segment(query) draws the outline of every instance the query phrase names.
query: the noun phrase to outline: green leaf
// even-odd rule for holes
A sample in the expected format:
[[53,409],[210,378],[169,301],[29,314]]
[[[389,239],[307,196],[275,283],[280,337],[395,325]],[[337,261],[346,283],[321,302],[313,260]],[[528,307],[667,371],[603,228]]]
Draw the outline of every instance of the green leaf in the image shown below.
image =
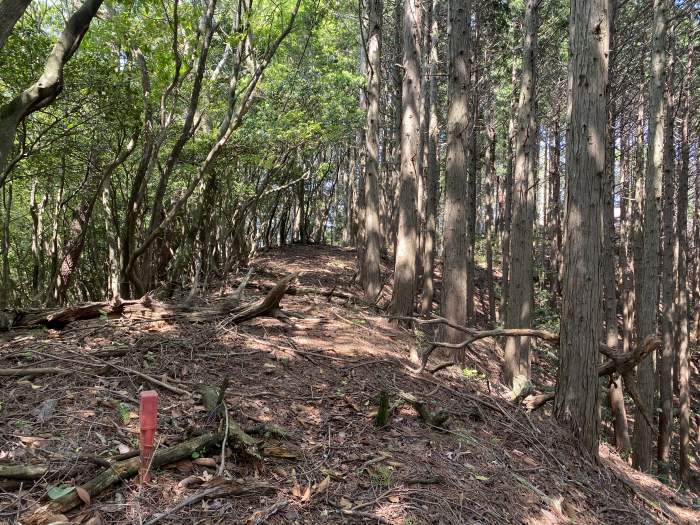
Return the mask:
[[64,484],[60,484],[62,485],[53,486],[48,489],[47,493],[48,497],[52,500],[56,500],[72,492],[72,491],[76,489],[72,486]]

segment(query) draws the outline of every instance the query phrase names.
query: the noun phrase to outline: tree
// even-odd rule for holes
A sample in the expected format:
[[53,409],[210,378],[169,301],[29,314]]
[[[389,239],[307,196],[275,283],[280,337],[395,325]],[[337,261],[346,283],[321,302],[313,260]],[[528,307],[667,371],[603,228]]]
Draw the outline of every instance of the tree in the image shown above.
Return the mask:
[[0,0],[0,50],[4,47],[5,43],[16,23],[21,17],[29,5],[32,0]]
[[368,82],[367,96],[368,102],[366,138],[366,159],[364,183],[365,206],[364,211],[365,226],[364,231],[366,240],[363,252],[362,273],[366,298],[371,301],[375,300],[380,291],[381,286],[380,259],[380,251],[381,245],[379,211],[379,178],[378,138],[380,118],[379,109],[381,82],[381,49],[380,45],[381,41],[383,5],[381,0],[368,0],[369,27],[367,45],[367,60]]
[[421,298],[421,313],[425,315],[429,314],[433,308],[434,288],[434,260],[437,241],[437,218],[440,188],[438,150],[439,134],[437,90],[439,29],[438,25],[438,0],[431,0],[428,10],[429,41],[428,60],[428,74],[427,112],[425,116],[428,121],[428,137],[426,183],[426,204],[425,208],[426,224],[425,238],[423,248],[423,276]]
[[[646,162],[643,228],[643,243],[642,264],[638,269],[637,281],[644,284],[639,287],[637,307],[637,333],[638,345],[646,336],[657,333],[657,317],[659,290],[660,207],[662,194],[665,118],[664,90],[666,75],[666,44],[668,0],[654,0],[654,13],[651,66],[651,75],[649,90],[648,152]],[[652,429],[642,422],[643,418],[638,407],[635,416],[636,423],[633,438],[633,465],[644,472],[651,468]],[[638,380],[642,402],[648,407],[653,407],[655,387],[654,365],[652,360],[645,360],[638,366]]]
[[567,141],[567,178],[562,305],[559,364],[554,411],[556,418],[570,429],[580,441],[583,448],[596,457],[598,452],[598,426],[597,417],[598,395],[597,381],[598,345],[602,327],[601,305],[602,300],[601,251],[602,242],[603,180],[605,172],[605,140],[607,121],[605,98],[607,86],[609,51],[609,0],[572,0],[569,22],[569,76],[568,83],[569,111]]
[[[534,158],[538,145],[536,120],[534,103],[535,91],[538,19],[539,0],[528,0],[525,4],[523,31],[522,69],[519,100],[517,110],[513,187],[512,194],[512,213],[510,231],[510,266],[505,321],[505,328],[529,328],[531,324],[532,309],[533,249],[533,219],[532,208],[534,201]],[[528,337],[510,337],[506,339],[505,353],[504,376],[507,384],[511,386],[528,381],[530,377],[530,342]]]
[[[444,226],[443,230],[444,258],[443,285],[441,307],[441,315],[454,323],[464,325],[467,320],[467,259],[467,225],[465,201],[466,197],[466,174],[467,166],[465,154],[469,130],[469,99],[470,95],[469,48],[469,29],[468,18],[471,7],[469,0],[449,0],[448,5],[448,57],[449,63],[448,80],[447,139],[445,185]],[[443,336],[447,342],[456,342],[461,340],[461,333],[454,328],[446,328]]]
[[65,64],[69,61],[79,47],[83,37],[102,4],[102,0],[86,0],[82,5],[67,21],[64,29],[58,38],[46,61],[44,69],[39,79],[9,102],[0,107],[0,187],[8,176],[7,169],[10,164],[10,156],[17,128],[20,122],[32,113],[52,103],[63,89],[64,81],[63,77]]
[[392,310],[395,315],[411,315],[413,311],[416,289],[417,223],[416,212],[417,204],[418,151],[420,127],[420,89],[421,7],[418,0],[405,0],[404,5],[403,30],[403,60],[404,74],[402,88],[402,110],[400,143],[401,155],[401,164],[398,197],[398,224],[393,289]]

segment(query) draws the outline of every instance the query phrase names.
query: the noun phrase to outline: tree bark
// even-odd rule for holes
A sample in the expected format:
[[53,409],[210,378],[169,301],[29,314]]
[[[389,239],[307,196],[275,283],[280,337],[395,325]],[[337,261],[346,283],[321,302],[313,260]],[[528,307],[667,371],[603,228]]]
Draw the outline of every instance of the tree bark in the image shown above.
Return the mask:
[[[605,318],[605,338],[607,346],[614,348],[618,348],[618,326],[615,263],[615,234],[614,201],[615,175],[615,126],[616,108],[611,96],[612,72],[608,76],[608,88],[606,92],[607,115],[605,172],[603,201],[604,205],[603,221],[603,279]],[[616,446],[618,450],[627,451],[631,448],[624,397],[622,379],[619,375],[610,377],[608,388],[608,400],[613,419]],[[615,19],[616,9],[612,0],[609,5],[611,11],[608,18],[609,26],[609,48],[612,49],[615,36]],[[608,65],[610,71],[614,69],[611,58]]]
[[605,141],[607,117],[605,99],[608,75],[610,0],[572,0],[569,22],[569,119],[567,137],[567,175],[562,306],[559,363],[554,411],[556,419],[569,428],[580,441],[582,448],[597,458],[598,450],[598,423],[597,418],[598,396],[598,346],[602,325],[601,305],[602,301],[601,254],[602,239],[603,181],[605,170]]
[[[662,190],[665,117],[664,88],[666,76],[666,45],[668,0],[654,0],[654,22],[652,44],[651,75],[649,90],[648,152],[646,162],[642,255],[642,264],[638,267],[639,298],[637,309],[637,337],[640,342],[647,336],[656,334],[659,292],[660,242],[660,209]],[[651,468],[652,450],[652,429],[641,423],[641,413],[637,409],[635,417],[635,426],[633,440],[633,465],[644,472]],[[654,406],[655,383],[654,360],[645,360],[638,368],[638,381],[642,400],[648,406]]]
[[401,152],[401,166],[398,197],[399,209],[392,305],[392,313],[399,315],[410,315],[413,311],[416,289],[417,221],[416,215],[418,167],[417,163],[420,125],[420,48],[421,8],[418,0],[404,0],[403,56],[404,74],[402,89]]
[[16,23],[21,17],[29,5],[32,0],[0,0],[0,50],[3,48]]
[[432,0],[429,7],[428,12],[430,35],[428,58],[428,111],[427,115],[428,123],[428,141],[426,183],[426,227],[423,251],[423,277],[421,297],[421,314],[426,315],[432,311],[434,293],[434,262],[437,240],[437,215],[440,187],[438,153],[439,132],[437,94],[438,50],[439,29],[438,24],[437,0]]
[[[681,158],[681,164],[678,180],[676,240],[678,249],[677,266],[677,291],[675,304],[677,323],[676,331],[678,337],[677,356],[679,403],[679,429],[680,455],[679,467],[681,478],[686,484],[689,480],[690,468],[689,460],[690,444],[690,402],[689,381],[690,377],[689,362],[688,295],[687,263],[688,259],[687,225],[690,149],[691,77],[693,73],[693,57],[696,46],[692,45],[689,55],[683,111],[682,135],[680,152]],[[695,213],[698,213],[698,196],[696,192]],[[700,174],[696,169],[696,185]]]
[[[472,6],[470,0],[448,0],[448,43],[449,63],[448,82],[447,144],[445,182],[444,226],[443,230],[444,256],[443,284],[441,306],[441,315],[451,322],[460,325],[466,324],[467,318],[466,304],[467,300],[466,234],[467,228],[465,198],[466,200],[466,159],[465,154],[469,124],[469,35],[468,17]],[[461,337],[459,330],[446,326],[442,334],[442,339],[450,343],[458,342]],[[463,359],[464,351],[459,349],[455,353],[455,361]]]
[[486,271],[486,286],[488,298],[488,321],[491,326],[495,325],[496,321],[495,294],[493,276],[493,269],[494,215],[494,202],[493,187],[496,180],[496,167],[495,163],[496,149],[496,126],[495,119],[492,108],[489,112],[485,125],[487,140],[485,159],[484,191],[485,195],[485,240],[486,262],[487,266]]
[[64,81],[64,67],[79,47],[83,37],[101,5],[103,0],[85,0],[81,7],[69,18],[48,57],[41,75],[37,81],[13,99],[0,107],[0,186],[2,186],[8,174],[6,170],[12,149],[17,128],[20,122],[32,113],[51,104],[63,89]]
[[367,155],[365,169],[364,185],[365,201],[365,234],[366,240],[363,252],[363,272],[365,297],[369,301],[374,301],[381,290],[380,255],[381,242],[380,235],[379,206],[380,194],[378,177],[379,173],[378,140],[380,116],[379,107],[381,88],[381,41],[383,6],[382,0],[368,0],[369,27],[367,45],[368,68],[367,95],[368,100],[366,146]]
[[[505,321],[505,328],[530,328],[532,314],[533,258],[533,227],[531,211],[532,192],[535,179],[533,158],[538,147],[536,121],[534,108],[538,20],[538,0],[528,0],[525,5],[525,15],[523,27],[523,41],[522,70],[519,101],[517,111],[517,128],[515,138],[515,164],[513,184],[513,202],[510,241],[510,269]],[[530,375],[530,341],[526,336],[506,339],[504,373],[506,384],[512,386],[516,383],[529,381]]]
[[[676,247],[674,226],[675,204],[674,142],[673,138],[674,128],[673,116],[674,106],[674,97],[672,93],[674,60],[672,51],[667,64],[666,115],[664,126],[663,191],[662,222],[663,236],[661,269],[662,277],[661,287],[662,291],[662,332],[663,342],[659,370],[660,409],[659,416],[659,429],[657,441],[657,456],[660,471],[668,473],[670,469],[671,443],[673,420],[673,367],[675,348],[675,314],[674,310],[676,293],[675,256],[674,252]],[[669,47],[673,47],[672,36],[669,35]]]

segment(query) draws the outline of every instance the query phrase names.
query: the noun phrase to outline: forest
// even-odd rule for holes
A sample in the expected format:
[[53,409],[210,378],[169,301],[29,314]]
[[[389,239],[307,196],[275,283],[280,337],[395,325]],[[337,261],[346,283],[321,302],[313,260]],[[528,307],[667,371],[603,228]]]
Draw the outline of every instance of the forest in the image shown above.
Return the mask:
[[[692,0],[73,0],[0,0],[0,523],[219,523],[449,523],[606,524],[700,523],[700,5]],[[149,394],[159,400],[156,444],[143,431]]]

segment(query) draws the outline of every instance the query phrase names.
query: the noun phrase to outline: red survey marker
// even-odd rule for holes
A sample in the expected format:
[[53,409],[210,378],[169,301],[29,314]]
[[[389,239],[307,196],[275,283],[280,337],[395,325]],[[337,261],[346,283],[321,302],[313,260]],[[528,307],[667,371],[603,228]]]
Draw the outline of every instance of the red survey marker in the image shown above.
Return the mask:
[[152,458],[154,446],[154,437],[157,425],[157,415],[158,393],[152,390],[140,392],[140,408],[139,412],[140,434],[139,451],[140,449],[140,465],[139,474],[140,482],[147,482],[150,478],[149,473],[149,469]]

